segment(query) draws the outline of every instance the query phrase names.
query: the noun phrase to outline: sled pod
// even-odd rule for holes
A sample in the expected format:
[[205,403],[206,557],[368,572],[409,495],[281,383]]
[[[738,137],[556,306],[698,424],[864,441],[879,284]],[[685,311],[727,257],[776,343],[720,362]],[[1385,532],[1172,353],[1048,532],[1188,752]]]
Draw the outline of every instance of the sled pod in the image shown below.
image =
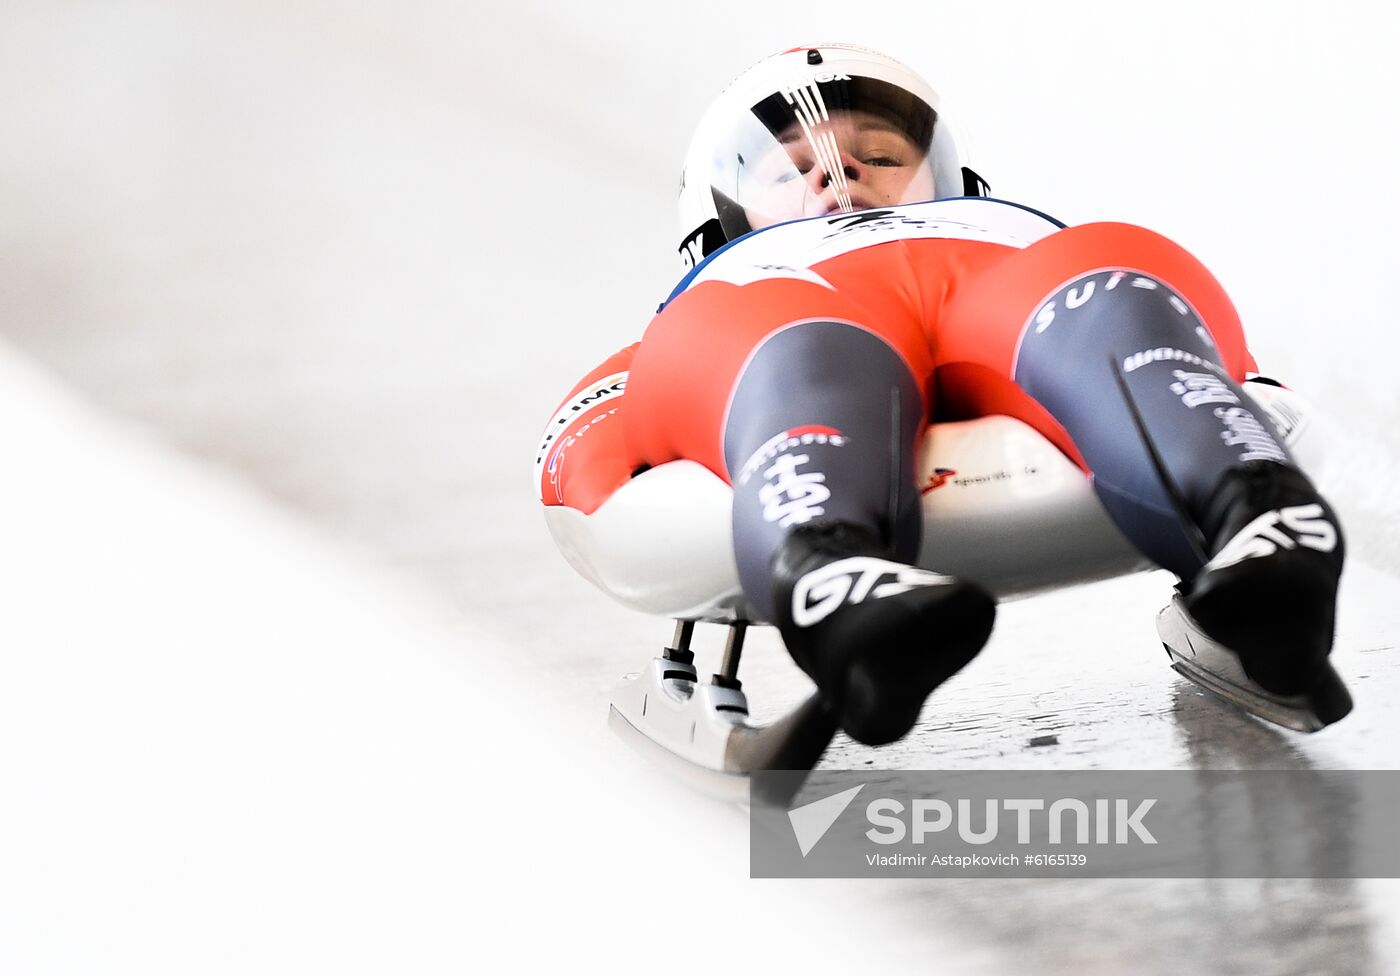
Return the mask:
[[[1108,519],[1086,474],[1026,423],[996,414],[968,421],[932,425],[924,439],[916,472],[922,490],[923,540],[919,566],[975,582],[1004,599],[1153,568]],[[544,509],[549,530],[570,565],[611,597],[629,608],[676,619],[724,622],[736,620],[762,621],[743,598],[735,565],[731,527],[732,488],[697,462],[678,460],[646,470],[620,488],[591,515],[559,505]],[[1322,460],[1314,413],[1300,396],[1284,388],[1252,382],[1245,386],[1306,470],[1317,479]]]

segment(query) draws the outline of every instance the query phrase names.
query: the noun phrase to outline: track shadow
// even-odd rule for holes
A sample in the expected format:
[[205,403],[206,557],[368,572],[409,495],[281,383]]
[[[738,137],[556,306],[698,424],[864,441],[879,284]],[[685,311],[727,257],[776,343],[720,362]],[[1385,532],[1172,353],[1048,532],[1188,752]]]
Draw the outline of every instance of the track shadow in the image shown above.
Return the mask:
[[[1171,713],[1194,771],[1246,769],[1290,771],[1288,776],[1269,778],[1267,787],[1246,795],[1254,822],[1280,845],[1302,846],[1302,858],[1324,872],[1327,865],[1359,862],[1366,852],[1355,848],[1359,796],[1344,775],[1320,773],[1303,746],[1306,736],[1267,725],[1181,679],[1174,688]],[[1317,965],[1296,970],[1366,974],[1382,972],[1372,947],[1374,935],[1359,882],[1350,878],[1267,878],[1259,879],[1199,879],[1194,890],[1198,918],[1209,928],[1208,941],[1223,947],[1247,934],[1250,944],[1266,946],[1295,946]],[[1208,788],[1200,812],[1205,835],[1212,835],[1212,819],[1221,811]]]

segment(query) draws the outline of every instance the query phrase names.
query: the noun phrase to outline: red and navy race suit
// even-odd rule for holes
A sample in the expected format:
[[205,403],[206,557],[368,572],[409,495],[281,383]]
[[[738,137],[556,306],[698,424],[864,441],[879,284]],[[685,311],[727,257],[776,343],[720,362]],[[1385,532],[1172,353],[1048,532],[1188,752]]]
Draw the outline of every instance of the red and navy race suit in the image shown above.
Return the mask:
[[735,488],[735,548],[746,596],[763,612],[770,612],[769,561],[788,530],[815,517],[855,522],[877,533],[897,557],[910,561],[919,550],[921,517],[913,470],[916,443],[928,423],[1004,414],[1028,423],[1089,474],[1111,518],[1146,555],[1185,578],[1199,569],[1200,555],[1178,510],[1195,517],[1226,468],[1255,457],[1289,460],[1268,426],[1252,413],[1239,385],[1254,367],[1235,309],[1218,282],[1193,256],[1159,234],[1124,223],[1096,223],[1069,228],[1032,209],[990,199],[964,198],[805,219],[752,232],[712,254],[680,283],[638,342],[613,355],[576,385],[548,425],[536,459],[536,479],[542,502],[592,512],[637,471],[683,457],[704,465]]

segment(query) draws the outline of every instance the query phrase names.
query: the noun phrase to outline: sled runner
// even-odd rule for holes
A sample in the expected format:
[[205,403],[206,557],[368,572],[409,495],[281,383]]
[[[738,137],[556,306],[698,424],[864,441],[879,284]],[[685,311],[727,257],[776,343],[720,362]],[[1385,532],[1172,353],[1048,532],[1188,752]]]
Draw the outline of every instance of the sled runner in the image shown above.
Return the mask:
[[1208,692],[1267,722],[1299,732],[1315,732],[1346,715],[1351,709],[1351,697],[1335,670],[1328,664],[1324,665],[1319,680],[1307,694],[1288,696],[1274,694],[1260,687],[1245,674],[1235,654],[1206,635],[1186,610],[1179,595],[1158,613],[1156,626],[1174,670]]
[[705,793],[729,802],[742,803],[750,801],[749,774],[760,769],[810,769],[819,760],[837,730],[836,720],[815,692],[788,716],[766,727],[749,723],[747,700],[737,676],[746,625],[742,622],[731,623],[720,671],[705,681],[698,672],[690,646],[694,622],[678,621],[674,638],[661,657],[653,658],[644,672],[624,678],[614,693],[609,720],[614,731],[647,758],[666,768]]

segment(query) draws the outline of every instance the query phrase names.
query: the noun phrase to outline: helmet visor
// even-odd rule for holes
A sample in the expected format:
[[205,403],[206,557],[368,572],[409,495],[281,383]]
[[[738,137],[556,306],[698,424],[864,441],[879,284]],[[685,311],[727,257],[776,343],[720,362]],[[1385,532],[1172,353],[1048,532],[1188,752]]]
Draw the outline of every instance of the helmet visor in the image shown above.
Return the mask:
[[832,81],[813,82],[776,92],[740,115],[728,134],[718,133],[712,182],[721,222],[731,235],[789,220],[927,200],[936,197],[931,151],[936,113],[927,103],[899,86],[871,78],[840,75]]

